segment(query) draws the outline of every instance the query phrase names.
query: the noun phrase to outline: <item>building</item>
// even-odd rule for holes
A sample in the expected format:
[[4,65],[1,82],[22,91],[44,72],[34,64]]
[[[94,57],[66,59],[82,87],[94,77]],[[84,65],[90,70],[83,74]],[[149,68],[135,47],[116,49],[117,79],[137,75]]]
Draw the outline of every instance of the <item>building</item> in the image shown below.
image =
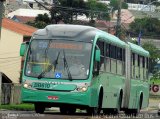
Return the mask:
[[50,12],[47,10],[41,10],[27,9],[19,9],[17,10],[12,12],[8,14],[8,18],[11,18],[16,15],[19,16],[32,17],[37,17],[39,13],[40,14],[45,14],[45,13],[49,15],[50,17]]
[[13,20],[17,22],[23,23],[32,22],[34,21],[36,17],[32,17],[24,16],[18,16],[16,15],[12,17],[12,21]]
[[24,3],[22,4],[27,4],[29,6],[33,9],[39,9],[40,10],[45,9],[39,4],[39,3],[43,4],[43,5],[47,6],[45,5],[50,5],[48,6],[52,5],[53,1],[54,0],[36,0],[40,3],[35,2],[37,1],[34,0],[20,0]]
[[19,52],[21,43],[27,40],[29,40],[33,32],[35,32],[37,29],[30,26],[19,23],[6,18],[5,17],[2,21],[2,29],[1,33],[0,48],[0,72],[1,72],[7,76],[13,83],[18,83],[19,81],[21,69],[21,63],[22,59],[19,55]]
[[6,0],[5,5],[5,17],[6,15],[6,18],[9,13],[21,8],[27,9],[31,9],[28,4],[24,4],[20,1],[16,0]]

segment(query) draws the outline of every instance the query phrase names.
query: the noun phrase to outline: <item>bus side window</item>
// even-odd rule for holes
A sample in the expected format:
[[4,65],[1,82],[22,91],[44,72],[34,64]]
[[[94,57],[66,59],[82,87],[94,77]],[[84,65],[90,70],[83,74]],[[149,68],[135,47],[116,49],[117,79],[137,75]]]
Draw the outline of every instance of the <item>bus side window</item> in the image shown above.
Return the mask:
[[135,76],[135,53],[132,53],[132,77],[134,80]]
[[142,65],[143,69],[143,79],[146,80],[146,70],[145,65],[146,61],[145,63],[145,57],[143,55],[143,67]]
[[104,67],[105,69],[104,64],[104,41],[101,39],[100,38],[97,42],[97,46],[99,47],[101,53],[100,60],[100,71],[104,71]]
[[99,71],[100,69],[99,70],[100,66],[99,67],[100,63],[95,60],[95,53],[97,49],[99,49],[97,45],[95,48],[94,55],[94,59],[93,72],[93,76],[99,75]]
[[122,75],[125,75],[125,49],[122,49]]
[[110,53],[110,49],[111,45],[107,43],[106,44],[106,68],[105,68],[107,72],[110,72],[111,70],[111,64]]
[[116,56],[117,54],[116,59],[117,59],[116,63],[117,61],[116,65],[118,66],[116,66],[117,72],[116,70],[117,74],[122,75],[123,74],[122,70],[123,72],[123,68],[122,55],[122,48],[118,47],[117,46],[117,51]]
[[139,63],[137,62],[139,62],[138,58],[139,59],[137,54],[135,54],[135,78],[138,79],[139,77]]

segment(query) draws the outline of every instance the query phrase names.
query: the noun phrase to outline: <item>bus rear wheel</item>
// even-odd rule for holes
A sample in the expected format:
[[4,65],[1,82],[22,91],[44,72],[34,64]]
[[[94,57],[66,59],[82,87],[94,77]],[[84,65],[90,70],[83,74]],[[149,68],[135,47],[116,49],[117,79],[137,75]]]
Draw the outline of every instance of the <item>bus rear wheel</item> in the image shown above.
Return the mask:
[[39,103],[36,103],[34,104],[35,108],[35,112],[38,113],[43,114],[45,110],[45,106]]
[[129,115],[136,116],[140,113],[140,104],[137,109],[129,109],[125,110],[125,114],[131,116]]
[[89,107],[91,108],[87,108],[86,111],[88,115],[99,115],[101,110],[101,108],[97,107]]

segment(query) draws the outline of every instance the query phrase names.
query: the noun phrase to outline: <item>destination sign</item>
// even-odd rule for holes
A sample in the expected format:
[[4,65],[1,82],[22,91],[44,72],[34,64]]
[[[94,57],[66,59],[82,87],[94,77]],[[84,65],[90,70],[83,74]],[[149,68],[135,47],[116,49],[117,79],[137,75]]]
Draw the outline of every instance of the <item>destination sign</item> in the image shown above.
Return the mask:
[[50,48],[64,49],[69,49],[82,50],[83,47],[82,44],[78,44],[68,43],[57,43],[53,42],[55,43],[51,43],[49,47]]

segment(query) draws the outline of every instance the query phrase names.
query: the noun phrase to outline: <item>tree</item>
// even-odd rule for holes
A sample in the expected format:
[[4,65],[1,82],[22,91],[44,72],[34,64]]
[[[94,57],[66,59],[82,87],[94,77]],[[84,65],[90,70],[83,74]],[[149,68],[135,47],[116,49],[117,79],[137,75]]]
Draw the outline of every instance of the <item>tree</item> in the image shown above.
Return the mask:
[[107,19],[109,19],[108,6],[105,4],[98,2],[95,0],[89,0],[86,2],[83,0],[59,0],[59,4],[54,4],[56,5],[52,7],[51,14],[53,21],[53,23],[57,23],[60,20],[64,21],[66,23],[73,23],[73,20],[77,20],[77,16],[80,15],[84,15],[88,17],[89,19],[90,17],[90,21],[94,23],[94,18],[101,19],[109,20]]
[[106,20],[110,20],[109,13],[110,15],[109,10],[109,9],[108,5],[104,4],[100,2],[98,2],[95,0],[88,0],[88,2],[86,4],[88,10],[89,10],[88,16],[92,21],[95,17],[97,19]]
[[140,30],[142,32],[143,36],[159,36],[160,32],[160,21],[158,19],[154,18],[150,18],[146,17],[147,18],[143,18],[141,19],[137,18],[129,25],[130,27],[130,31],[136,34],[139,34]]
[[40,29],[43,28],[51,23],[51,19],[49,18],[48,14],[44,13],[46,14],[39,14],[35,19],[33,22],[27,22],[27,24]]
[[157,63],[160,57],[160,53],[159,53],[157,48],[150,42],[145,42],[142,46],[145,50],[149,51],[150,55],[149,66],[150,68],[150,72],[153,73],[154,73],[153,70],[154,72],[154,67]]
[[[110,0],[110,4],[109,4],[113,9],[112,8],[113,11],[118,10],[119,5],[119,1],[118,3],[119,0]],[[128,4],[126,2],[122,2],[122,9],[128,9]]]
[[73,22],[73,18],[75,18],[76,19],[78,15],[81,15],[86,14],[86,11],[82,9],[85,9],[86,6],[84,1],[82,0],[59,0],[59,3],[54,4],[54,5],[51,10],[51,18],[53,23],[56,23],[61,20],[66,23],[71,23]]

